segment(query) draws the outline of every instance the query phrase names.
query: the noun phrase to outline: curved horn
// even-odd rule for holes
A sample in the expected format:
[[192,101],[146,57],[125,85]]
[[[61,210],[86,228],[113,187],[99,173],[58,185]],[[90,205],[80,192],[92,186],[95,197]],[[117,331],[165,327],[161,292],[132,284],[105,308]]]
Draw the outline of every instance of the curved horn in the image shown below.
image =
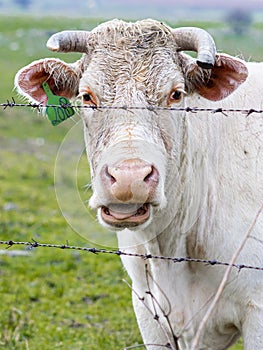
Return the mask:
[[207,69],[211,69],[215,63],[216,47],[213,39],[208,32],[202,29],[193,27],[183,27],[181,28],[173,29],[172,32],[174,36],[176,44],[178,45],[180,51],[194,51],[198,53],[197,60],[197,64],[202,68]]
[[46,44],[49,50],[53,51],[70,52],[80,52],[85,53],[87,50],[87,40],[89,36],[89,32],[87,31],[63,31],[55,34],[50,37]]

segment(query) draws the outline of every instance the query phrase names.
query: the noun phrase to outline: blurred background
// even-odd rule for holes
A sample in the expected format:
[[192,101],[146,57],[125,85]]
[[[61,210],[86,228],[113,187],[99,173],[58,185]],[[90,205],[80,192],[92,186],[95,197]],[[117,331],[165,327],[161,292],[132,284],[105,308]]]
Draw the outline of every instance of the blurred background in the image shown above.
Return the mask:
[[74,16],[107,17],[112,17],[120,16],[126,18],[139,18],[151,16],[173,20],[183,19],[210,20],[221,20],[229,16],[233,11],[238,11],[237,15],[241,13],[250,15],[257,20],[262,20],[263,0],[253,0],[247,1],[231,0],[227,1],[223,0],[198,0],[145,0],[143,1],[137,0],[77,0],[73,1],[69,0],[58,0],[54,1],[50,0],[37,1],[33,0],[0,0],[0,8],[3,13],[21,13],[21,11],[37,14],[66,15]]
[[[0,325],[0,349],[11,350],[87,350],[114,350],[142,343],[131,304],[131,292],[121,279],[128,278],[122,268],[118,257],[40,248],[27,250],[22,246],[9,249],[0,245],[0,298],[1,302]],[[90,191],[89,186],[90,180],[81,127],[72,139],[72,129],[80,120],[78,115],[56,127],[51,126],[43,114],[30,108],[0,107],[0,240],[29,241],[86,246],[105,246],[116,247],[115,233],[103,231],[97,223],[95,215],[86,209]],[[106,20],[114,18],[133,20],[150,17],[167,22],[170,26],[196,26],[206,29],[214,38],[219,52],[224,52],[250,60],[263,61],[263,0],[242,1],[238,0],[108,0],[0,0],[0,104],[9,101],[23,102],[14,89],[14,76],[19,69],[37,59],[54,56],[71,63],[79,58],[80,54],[50,53],[46,47],[46,42],[50,35],[58,31],[69,29],[89,30]],[[54,180],[54,173],[58,159],[62,160],[60,170],[63,176],[63,192],[74,190],[85,204],[84,213],[86,220],[80,228],[68,220],[70,217],[79,218],[74,211],[76,204],[69,195],[67,210],[62,212],[57,200],[58,192]],[[61,144],[66,145],[77,166],[76,178],[70,175],[68,152],[61,155]],[[241,342],[231,350],[243,350]]]

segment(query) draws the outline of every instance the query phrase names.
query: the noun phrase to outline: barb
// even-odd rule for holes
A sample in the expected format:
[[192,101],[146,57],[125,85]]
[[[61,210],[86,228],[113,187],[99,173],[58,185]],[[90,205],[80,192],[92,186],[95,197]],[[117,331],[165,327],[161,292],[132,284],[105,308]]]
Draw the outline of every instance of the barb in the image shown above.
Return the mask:
[[[220,107],[218,108],[205,108],[189,107],[179,108],[173,107],[151,106],[153,105],[145,106],[128,106],[124,105],[122,106],[90,106],[72,105],[70,106],[77,110],[82,109],[89,109],[104,110],[102,109],[111,110],[127,110],[131,111],[136,110],[147,110],[155,113],[158,111],[178,111],[191,113],[204,112],[209,112],[212,114],[220,113],[227,117],[227,113],[240,113],[247,117],[252,114],[255,113],[259,114],[263,113],[263,109],[256,109],[252,108],[248,109],[233,109],[235,108],[228,109],[224,109]],[[16,103],[16,102],[13,96],[12,99],[0,104],[0,108],[1,106],[5,110],[8,108],[21,107],[35,109],[39,111],[48,107],[59,108],[68,108],[68,104],[57,105],[53,104],[44,105],[43,103]]]
[[126,252],[119,250],[115,250],[99,249],[92,247],[84,247],[74,246],[66,244],[60,244],[40,243],[34,240],[31,241],[33,242],[13,241],[11,240],[5,241],[0,240],[0,245],[4,245],[7,246],[7,249],[13,247],[11,246],[20,245],[28,246],[31,248],[36,248],[40,247],[47,248],[63,249],[83,251],[95,254],[110,254],[114,255],[131,257],[140,258],[145,260],[150,259],[156,259],[168,261],[171,261],[175,263],[189,262],[194,263],[199,263],[214,266],[214,265],[225,266],[230,266],[231,268],[235,268],[239,271],[245,269],[249,269],[254,270],[263,271],[263,266],[256,266],[241,264],[239,264],[220,261],[214,259],[210,260],[194,258],[186,257],[174,257],[162,256],[147,254],[139,254]]
[[[42,108],[46,108],[47,107],[42,104],[44,103],[16,103],[14,97],[12,97],[10,102],[7,98],[7,101],[4,103],[0,103],[0,107],[3,107],[4,110],[8,108],[19,107],[29,107],[35,109],[37,109],[39,112]],[[56,105],[55,107],[61,107],[61,106]],[[61,108],[66,108],[66,106],[64,106]]]

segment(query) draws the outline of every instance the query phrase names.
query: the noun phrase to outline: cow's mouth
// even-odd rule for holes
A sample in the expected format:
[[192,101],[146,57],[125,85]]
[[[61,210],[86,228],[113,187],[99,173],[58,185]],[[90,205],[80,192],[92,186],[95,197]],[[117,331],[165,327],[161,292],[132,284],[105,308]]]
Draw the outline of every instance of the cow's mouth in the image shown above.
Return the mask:
[[118,228],[133,227],[141,225],[147,221],[150,217],[150,204],[147,203],[142,205],[134,204],[126,204],[121,205],[117,204],[113,204],[108,207],[101,207],[101,216],[104,222],[110,225]]

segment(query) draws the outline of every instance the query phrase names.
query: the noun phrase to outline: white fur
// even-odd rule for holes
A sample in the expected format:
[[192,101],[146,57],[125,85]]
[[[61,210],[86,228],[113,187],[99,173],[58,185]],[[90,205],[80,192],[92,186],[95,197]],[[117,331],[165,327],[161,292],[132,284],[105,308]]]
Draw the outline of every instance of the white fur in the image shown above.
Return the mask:
[[[263,191],[262,146],[262,114],[253,114],[249,116],[239,113],[228,113],[228,117],[221,114],[199,113],[185,115],[185,121],[187,137],[184,150],[188,161],[184,169],[187,182],[183,185],[181,198],[176,197],[176,185],[171,180],[167,192],[167,202],[171,204],[167,215],[160,215],[156,221],[156,233],[153,228],[140,232],[125,231],[118,233],[120,247],[130,245],[129,252],[177,257],[190,256],[194,258],[213,259],[229,261],[247,232],[261,204]],[[189,350],[197,329],[212,298],[216,292],[225,270],[223,267],[183,263],[174,263],[150,259],[146,261],[122,256],[122,261],[133,282],[133,288],[140,297],[144,297],[149,306],[153,311],[153,306],[147,291],[146,265],[150,281],[151,291],[162,307],[170,310],[169,316],[174,332],[179,338],[179,349]],[[198,349],[222,350],[227,348],[242,334],[245,350],[263,349],[263,274],[259,271],[243,270],[239,273],[233,270],[220,300],[206,327]],[[185,99],[185,106],[236,108],[247,109],[252,108],[261,109],[263,104],[263,64],[249,63],[249,78],[237,91],[221,102],[213,103],[194,95]],[[145,344],[167,344],[167,336],[134,293],[133,295],[134,307]],[[263,266],[263,250],[262,235],[263,223],[262,216],[254,228],[252,236],[247,242],[238,259],[238,263]],[[167,328],[167,320],[161,317],[162,324]],[[149,350],[162,349],[157,346],[149,346]],[[163,316],[157,304],[158,315]]]

